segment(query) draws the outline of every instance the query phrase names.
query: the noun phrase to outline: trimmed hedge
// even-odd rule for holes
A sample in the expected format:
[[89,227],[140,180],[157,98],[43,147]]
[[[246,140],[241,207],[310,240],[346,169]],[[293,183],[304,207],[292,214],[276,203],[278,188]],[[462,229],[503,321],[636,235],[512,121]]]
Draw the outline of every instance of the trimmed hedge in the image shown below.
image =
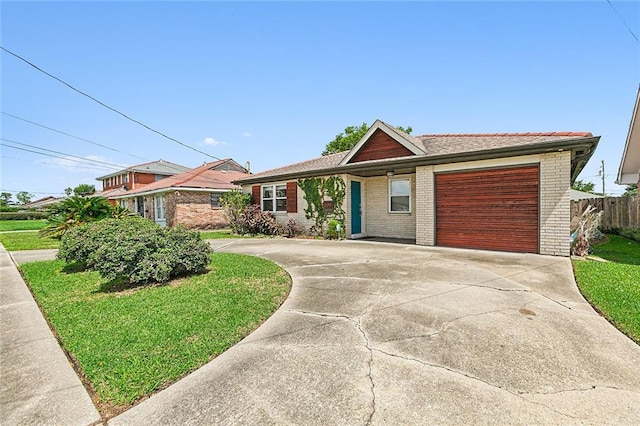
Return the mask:
[[209,263],[210,246],[200,238],[199,231],[190,231],[181,227],[169,229],[161,227],[146,219],[135,217],[122,219],[106,219],[77,226],[68,230],[62,239],[58,257],[68,263],[75,263],[82,268],[94,270],[108,280],[128,283],[165,282],[174,277],[203,272]]
[[20,211],[18,212],[0,212],[0,220],[22,220],[43,219],[47,219],[50,214],[49,212],[35,211]]

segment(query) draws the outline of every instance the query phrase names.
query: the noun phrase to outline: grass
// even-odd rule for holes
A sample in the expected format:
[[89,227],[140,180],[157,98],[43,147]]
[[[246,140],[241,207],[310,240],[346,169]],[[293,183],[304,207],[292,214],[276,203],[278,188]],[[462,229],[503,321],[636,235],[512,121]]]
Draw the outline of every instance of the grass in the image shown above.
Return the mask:
[[38,230],[44,228],[47,224],[46,220],[0,220],[0,231],[7,231],[30,230]]
[[640,243],[615,235],[608,235],[609,241],[594,248],[594,254],[610,262],[585,261],[577,260],[573,262],[574,271],[578,287],[590,303],[621,331],[640,344]]
[[161,389],[206,363],[238,342],[257,327],[277,309],[284,300],[290,288],[290,278],[286,272],[270,261],[249,256],[216,253],[211,256],[210,273],[184,278],[165,285],[148,286],[115,293],[99,291],[104,281],[96,272],[66,272],[65,263],[59,260],[23,264],[21,269],[36,299],[60,338],[65,349],[76,361],[95,393],[94,398],[103,412],[119,412],[138,399]]
[[7,251],[34,250],[39,249],[44,249],[59,248],[60,243],[59,240],[55,240],[50,238],[45,238],[39,237],[37,231],[31,232],[6,232],[0,233],[0,243],[4,246]]
[[200,231],[201,238],[204,240],[207,239],[216,239],[235,238],[239,238],[240,236],[232,234],[230,230],[218,230],[216,231]]

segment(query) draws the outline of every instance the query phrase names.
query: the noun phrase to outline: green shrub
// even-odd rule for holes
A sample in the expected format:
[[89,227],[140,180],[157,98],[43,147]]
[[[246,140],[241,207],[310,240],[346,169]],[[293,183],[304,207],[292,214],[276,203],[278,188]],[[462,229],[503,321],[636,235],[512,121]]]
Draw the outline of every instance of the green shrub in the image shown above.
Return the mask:
[[156,232],[159,226],[147,219],[144,219],[138,216],[135,216],[124,219],[107,219],[97,222],[91,222],[79,225],[71,228],[66,232],[62,238],[60,248],[58,253],[58,257],[68,263],[77,263],[79,267],[86,268],[90,266],[89,258],[93,254],[103,245],[112,240],[118,240],[134,229],[138,232],[146,232],[151,233]]
[[238,231],[241,226],[241,216],[244,209],[252,203],[252,195],[238,190],[233,190],[223,194],[220,198],[220,202],[228,217],[230,226],[232,231],[237,234],[242,234]]
[[332,219],[328,221],[326,234],[327,234],[327,238],[332,239],[338,239],[342,236],[344,235],[344,226],[341,225],[340,221],[339,221],[335,219]]
[[44,219],[48,218],[50,214],[49,212],[35,211],[8,211],[4,212],[0,212],[0,220],[25,220],[40,219]]
[[200,238],[198,231],[190,231],[183,228],[165,229],[148,220],[137,217],[131,217],[124,219],[107,219],[75,227],[67,232],[62,238],[62,242],[58,257],[68,262],[76,262],[79,266],[98,271],[102,277],[115,282],[141,283],[150,282],[167,282],[170,278],[204,271],[209,262],[210,246]]

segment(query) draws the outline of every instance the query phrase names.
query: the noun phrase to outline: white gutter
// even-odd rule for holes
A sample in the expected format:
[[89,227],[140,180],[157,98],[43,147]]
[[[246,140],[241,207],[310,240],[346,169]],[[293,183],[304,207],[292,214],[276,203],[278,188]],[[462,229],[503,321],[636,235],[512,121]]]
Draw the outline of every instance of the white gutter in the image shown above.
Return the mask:
[[140,192],[129,194],[125,194],[109,197],[111,199],[116,199],[133,198],[139,196],[150,195],[167,192],[174,191],[178,192],[182,191],[189,192],[229,192],[233,189],[219,189],[205,188],[183,187],[169,187],[155,190]]

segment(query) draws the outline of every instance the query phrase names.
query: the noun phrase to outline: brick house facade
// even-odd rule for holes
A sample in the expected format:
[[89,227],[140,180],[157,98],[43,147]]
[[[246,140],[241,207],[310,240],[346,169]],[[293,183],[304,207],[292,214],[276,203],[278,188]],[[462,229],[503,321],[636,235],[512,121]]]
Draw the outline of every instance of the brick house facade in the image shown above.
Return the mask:
[[[286,203],[283,190],[302,177],[340,175],[346,184],[345,211],[345,228],[347,238],[368,237],[398,238],[412,240],[421,245],[445,245],[455,247],[530,252],[549,255],[568,256],[570,249],[569,237],[570,219],[570,185],[595,149],[599,138],[587,133],[510,134],[490,135],[427,135],[415,138],[377,120],[360,142],[350,151],[332,155],[253,175],[238,181],[265,209],[264,196],[281,198],[279,207],[273,207],[269,197],[266,205],[283,224],[291,218],[308,227],[312,224],[305,219],[304,209],[307,205],[302,190],[287,191]],[[296,210],[284,209],[282,204],[292,204],[295,199]],[[279,188],[280,194],[272,193]]]
[[235,185],[231,181],[249,176],[247,170],[230,159],[210,163],[155,182],[137,190],[133,190],[113,196],[114,200],[124,207],[163,226],[173,227],[179,225],[192,229],[219,229],[229,227],[228,219],[224,210],[220,204],[219,199],[224,193],[241,187]]

